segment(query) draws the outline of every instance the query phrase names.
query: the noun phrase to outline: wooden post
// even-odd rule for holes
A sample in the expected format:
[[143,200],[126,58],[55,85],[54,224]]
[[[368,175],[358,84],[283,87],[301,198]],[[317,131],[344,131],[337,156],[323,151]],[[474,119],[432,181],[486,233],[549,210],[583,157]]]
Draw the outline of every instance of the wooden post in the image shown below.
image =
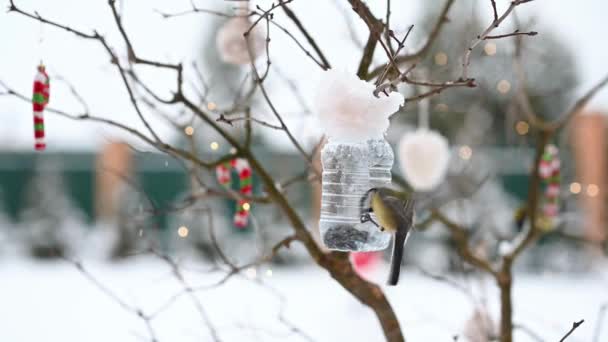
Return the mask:
[[603,211],[606,205],[607,175],[608,170],[607,159],[608,148],[606,138],[606,117],[599,113],[584,113],[575,117],[572,127],[572,144],[576,162],[576,180],[581,186],[579,195],[585,215],[585,236],[592,241],[602,241],[607,238],[606,217]]

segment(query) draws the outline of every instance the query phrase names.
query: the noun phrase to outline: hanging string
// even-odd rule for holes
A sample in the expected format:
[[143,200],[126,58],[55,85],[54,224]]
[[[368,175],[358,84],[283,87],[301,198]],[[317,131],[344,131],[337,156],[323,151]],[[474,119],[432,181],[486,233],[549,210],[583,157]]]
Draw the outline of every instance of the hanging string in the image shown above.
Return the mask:
[[239,16],[247,16],[249,13],[249,0],[243,0],[245,1],[241,1],[237,2],[239,3],[235,11],[236,15]]
[[[419,129],[423,129],[428,130],[429,126],[430,115],[429,113],[430,99],[431,98],[427,97],[422,99],[418,102],[418,123]],[[422,94],[428,91],[427,87],[420,86],[419,89],[420,93]]]
[[38,55],[40,59],[39,64],[41,66],[43,66],[43,59],[44,53],[43,49],[44,35],[44,23],[40,22],[39,25],[38,45]]
[[[430,103],[430,97],[426,97],[421,99],[418,103],[418,128],[421,129],[428,130],[429,128],[430,115],[429,111]],[[426,69],[421,68],[417,71],[416,76],[420,79],[428,79],[428,73]],[[419,86],[418,88],[419,94],[423,94],[429,91],[429,88],[425,86]]]

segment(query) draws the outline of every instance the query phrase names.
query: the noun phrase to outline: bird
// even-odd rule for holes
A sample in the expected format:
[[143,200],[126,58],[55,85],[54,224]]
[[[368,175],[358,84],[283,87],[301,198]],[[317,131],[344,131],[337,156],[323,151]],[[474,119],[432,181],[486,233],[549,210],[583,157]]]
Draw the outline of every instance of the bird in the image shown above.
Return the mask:
[[[361,214],[360,221],[363,223],[370,221],[382,231],[387,231],[394,234],[392,256],[390,270],[387,284],[393,286],[398,283],[401,263],[403,255],[403,249],[414,223],[414,199],[408,193],[400,192],[387,188],[372,188],[367,191],[361,199]],[[378,220],[376,223],[369,214],[373,212]],[[365,202],[369,197],[370,207],[365,208]]]

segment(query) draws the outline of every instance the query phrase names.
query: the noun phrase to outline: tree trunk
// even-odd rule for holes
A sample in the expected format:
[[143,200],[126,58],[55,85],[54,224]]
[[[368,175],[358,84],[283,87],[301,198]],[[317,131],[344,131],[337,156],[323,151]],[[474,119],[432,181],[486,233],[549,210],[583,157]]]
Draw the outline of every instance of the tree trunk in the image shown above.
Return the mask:
[[513,311],[511,294],[512,286],[512,281],[511,272],[509,268],[504,268],[498,276],[498,284],[500,291],[501,314],[500,325],[500,342],[512,342],[513,326],[512,315]]
[[339,283],[362,303],[372,309],[380,323],[387,342],[404,342],[405,340],[401,330],[399,322],[391,305],[378,285],[369,282],[361,278],[355,271],[348,259],[348,253],[338,252],[332,252],[321,266],[328,270],[333,278],[337,280]]
[[362,303],[373,310],[380,323],[387,342],[405,342],[399,322],[392,307],[385,296],[380,287],[361,278],[355,271],[348,259],[348,254],[340,252],[324,253],[317,244],[309,230],[281,192],[276,187],[273,179],[252,155],[246,155],[251,165],[264,184],[266,191],[287,217],[296,233],[297,238],[305,247],[307,251],[317,264],[327,270],[333,278]]

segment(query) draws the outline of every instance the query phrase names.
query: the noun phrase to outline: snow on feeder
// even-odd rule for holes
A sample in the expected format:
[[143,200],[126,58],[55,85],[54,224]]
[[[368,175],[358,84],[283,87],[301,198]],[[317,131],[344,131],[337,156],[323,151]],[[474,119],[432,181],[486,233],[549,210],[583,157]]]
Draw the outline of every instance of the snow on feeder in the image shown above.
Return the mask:
[[[374,86],[347,72],[332,70],[324,72],[317,93],[317,112],[322,126],[329,139],[321,152],[321,161],[323,166],[321,215],[319,224],[321,237],[326,247],[333,250],[350,251],[373,251],[387,248],[391,239],[391,233],[381,231],[371,222],[361,223],[361,199],[367,190],[373,187],[386,187],[391,185],[391,170],[394,160],[393,150],[383,136],[389,125],[389,116],[398,110],[404,99],[402,95],[394,92],[387,96],[382,94],[378,97],[373,96]],[[371,218],[376,219],[373,213]]]
[[[252,24],[248,15],[248,1],[243,1],[236,11],[236,16],[229,19],[219,30],[216,37],[216,45],[220,56],[223,61],[230,64],[239,65],[249,64],[251,61],[249,47],[251,50],[251,54],[254,60],[263,53],[265,45],[265,39],[263,29],[260,22],[251,30],[247,36],[243,35],[251,28]],[[250,46],[248,47],[248,41]]]

